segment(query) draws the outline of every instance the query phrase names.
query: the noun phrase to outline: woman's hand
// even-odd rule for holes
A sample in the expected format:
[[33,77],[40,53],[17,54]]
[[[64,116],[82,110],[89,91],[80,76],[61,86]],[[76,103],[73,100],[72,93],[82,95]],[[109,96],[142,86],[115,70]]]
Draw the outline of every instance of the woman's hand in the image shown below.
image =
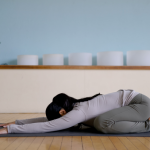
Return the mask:
[[15,124],[15,122],[12,122],[8,123],[0,124],[0,127],[7,127],[8,125]]
[[0,134],[7,134],[8,132],[7,127],[5,128],[0,129]]

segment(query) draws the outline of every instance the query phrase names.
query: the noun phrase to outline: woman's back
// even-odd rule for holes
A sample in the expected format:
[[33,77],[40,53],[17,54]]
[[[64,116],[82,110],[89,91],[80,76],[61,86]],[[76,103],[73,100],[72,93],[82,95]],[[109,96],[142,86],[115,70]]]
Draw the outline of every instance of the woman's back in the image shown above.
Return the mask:
[[[101,114],[113,109],[121,107],[130,102],[130,101],[139,93],[132,90],[119,90],[119,91],[103,95],[100,95],[96,97],[91,100],[83,102],[77,103],[75,105],[73,109],[76,110],[81,111],[85,117],[85,119],[82,123],[86,125],[93,126],[93,122],[95,118],[96,117]],[[75,119],[77,117],[71,116]],[[80,117],[79,115],[78,117]]]

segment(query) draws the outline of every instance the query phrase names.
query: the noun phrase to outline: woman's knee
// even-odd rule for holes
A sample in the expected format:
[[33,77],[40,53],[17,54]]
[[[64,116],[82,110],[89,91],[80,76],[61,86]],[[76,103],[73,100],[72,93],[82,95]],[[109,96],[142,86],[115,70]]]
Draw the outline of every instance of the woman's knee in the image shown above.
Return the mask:
[[[150,98],[142,94],[142,105],[145,107],[142,107],[143,111],[144,114],[145,112],[144,116],[146,117],[147,120],[150,116]],[[147,117],[148,117],[148,118],[147,119]]]
[[141,95],[142,99],[142,103],[146,105],[146,106],[150,108],[150,98],[145,95],[141,94],[142,96]]
[[108,133],[108,128],[112,128],[111,127],[114,123],[114,121],[110,119],[105,119],[107,118],[102,115],[99,115],[99,116],[95,118],[94,123],[94,125],[95,129],[99,131],[104,133]]
[[144,121],[150,117],[150,98],[142,94],[137,94],[139,95],[135,96],[131,102],[130,104],[129,102],[129,107],[130,107],[135,110],[136,110],[136,111],[141,118],[143,120],[138,120],[140,121]]
[[102,116],[100,114],[99,116],[95,118],[94,123],[94,125],[95,129],[101,132],[102,132],[102,127],[103,129],[102,123],[103,125],[104,118],[100,117]]

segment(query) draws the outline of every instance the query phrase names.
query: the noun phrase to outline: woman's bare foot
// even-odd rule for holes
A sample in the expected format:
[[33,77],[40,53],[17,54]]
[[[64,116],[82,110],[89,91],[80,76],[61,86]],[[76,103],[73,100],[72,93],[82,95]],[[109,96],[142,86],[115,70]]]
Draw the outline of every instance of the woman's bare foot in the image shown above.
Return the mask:
[[15,124],[15,122],[12,122],[8,123],[0,124],[0,127],[7,127],[8,125]]

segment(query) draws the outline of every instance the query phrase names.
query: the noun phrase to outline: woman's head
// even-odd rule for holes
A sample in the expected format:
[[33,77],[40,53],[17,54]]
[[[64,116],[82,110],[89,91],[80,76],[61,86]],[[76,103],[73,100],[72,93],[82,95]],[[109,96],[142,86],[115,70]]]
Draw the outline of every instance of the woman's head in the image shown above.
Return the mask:
[[45,112],[48,120],[51,120],[56,119],[62,116],[59,114],[59,112],[62,108],[54,103],[53,102],[49,104],[46,109],[46,112]]
[[49,104],[46,109],[46,115],[48,120],[53,120],[58,118],[66,114],[66,113],[65,109],[64,109],[52,102],[52,103]]
[[57,95],[53,98],[53,102],[48,105],[46,109],[46,115],[48,120],[53,120],[58,118],[64,115],[68,112],[72,110],[73,109],[74,99],[63,93]]
[[72,110],[74,105],[74,104],[77,100],[63,93],[61,93],[57,95],[53,98],[53,102],[59,106],[65,109],[66,112],[68,112]]

